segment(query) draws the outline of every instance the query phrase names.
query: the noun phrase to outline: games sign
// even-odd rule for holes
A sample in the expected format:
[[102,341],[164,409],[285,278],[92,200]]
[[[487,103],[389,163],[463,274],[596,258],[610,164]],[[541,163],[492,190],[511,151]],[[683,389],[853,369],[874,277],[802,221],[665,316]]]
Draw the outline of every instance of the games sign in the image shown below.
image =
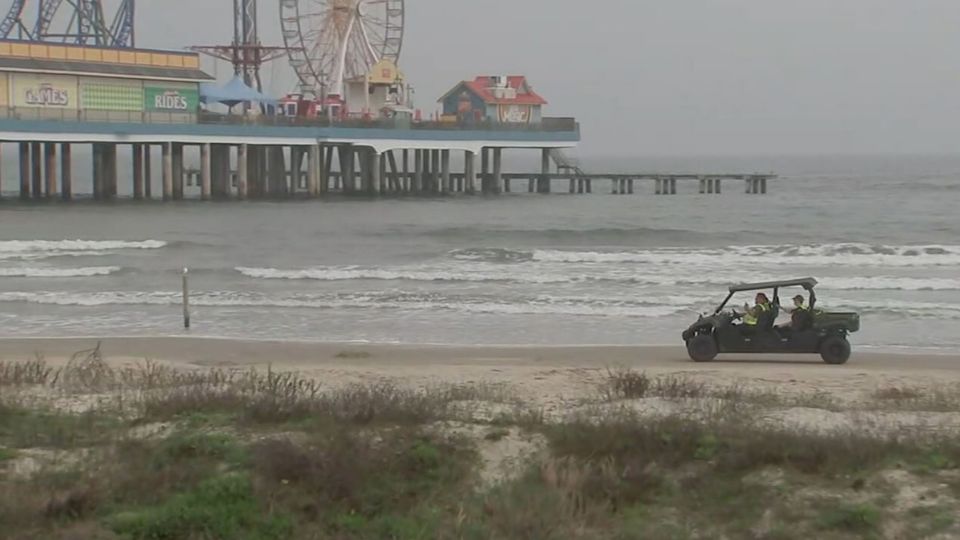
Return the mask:
[[14,106],[30,108],[65,109],[76,109],[78,105],[77,100],[77,84],[76,79],[67,77],[40,77],[28,75],[16,75],[13,80],[14,86],[12,94]]

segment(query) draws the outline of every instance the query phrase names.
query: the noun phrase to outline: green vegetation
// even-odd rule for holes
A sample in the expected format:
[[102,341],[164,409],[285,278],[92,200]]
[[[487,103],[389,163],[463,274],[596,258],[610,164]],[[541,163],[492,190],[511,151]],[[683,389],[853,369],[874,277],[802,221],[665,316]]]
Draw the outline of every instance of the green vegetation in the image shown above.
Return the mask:
[[[542,410],[526,407],[506,388],[480,384],[412,390],[388,384],[329,389],[294,373],[219,370],[178,372],[149,362],[133,369],[112,370],[97,357],[52,371],[38,358],[27,368],[0,364],[0,521],[8,538],[201,539],[318,539],[479,540],[517,538],[559,539],[762,538],[776,539],[958,536],[960,435],[948,431],[901,435],[863,430],[801,431],[763,422],[765,411],[802,401],[738,388],[718,388],[677,376],[655,378],[637,372],[610,372],[596,401],[561,419],[548,418]],[[511,474],[488,470],[501,448],[510,448],[525,437],[537,441]],[[701,401],[711,404],[695,413],[640,414],[630,403],[650,399],[678,406]],[[913,483],[911,493],[932,493],[895,506],[889,501],[902,487],[884,479],[892,471]],[[26,399],[51,389],[89,407],[57,407],[58,400]],[[474,419],[469,408],[479,404],[505,405],[507,411]],[[900,390],[873,398],[888,404],[918,396]]]

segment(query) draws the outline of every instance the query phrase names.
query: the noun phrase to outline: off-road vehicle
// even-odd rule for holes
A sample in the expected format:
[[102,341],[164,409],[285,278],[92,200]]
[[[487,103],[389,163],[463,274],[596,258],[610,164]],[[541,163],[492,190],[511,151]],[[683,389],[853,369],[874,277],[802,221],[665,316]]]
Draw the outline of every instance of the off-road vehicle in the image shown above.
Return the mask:
[[[837,365],[846,363],[851,356],[851,346],[847,338],[849,334],[860,330],[860,318],[858,314],[846,312],[828,312],[816,309],[817,298],[814,289],[818,283],[813,277],[782,281],[734,285],[729,287],[729,294],[712,315],[704,314],[682,334],[691,359],[697,362],[708,362],[714,360],[718,354],[729,353],[819,354],[826,363]],[[724,310],[736,293],[753,291],[764,292],[773,290],[772,308],[759,315],[756,325],[735,324],[745,316],[733,309]],[[794,315],[789,327],[775,327],[775,322],[780,311],[780,290],[789,287],[801,287],[810,295],[806,309]]]

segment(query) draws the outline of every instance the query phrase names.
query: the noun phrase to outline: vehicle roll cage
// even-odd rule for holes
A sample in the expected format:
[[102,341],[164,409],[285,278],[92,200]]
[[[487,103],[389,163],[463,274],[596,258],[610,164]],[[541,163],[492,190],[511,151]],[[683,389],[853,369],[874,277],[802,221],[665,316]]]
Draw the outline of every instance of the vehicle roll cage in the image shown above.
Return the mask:
[[801,287],[809,293],[809,299],[808,303],[810,310],[814,309],[816,302],[815,288],[818,283],[816,279],[812,278],[803,278],[793,280],[731,285],[729,288],[729,294],[716,310],[713,315],[720,314],[735,294],[739,292],[773,290],[773,302],[775,306],[780,306],[779,292],[780,288],[797,287]]

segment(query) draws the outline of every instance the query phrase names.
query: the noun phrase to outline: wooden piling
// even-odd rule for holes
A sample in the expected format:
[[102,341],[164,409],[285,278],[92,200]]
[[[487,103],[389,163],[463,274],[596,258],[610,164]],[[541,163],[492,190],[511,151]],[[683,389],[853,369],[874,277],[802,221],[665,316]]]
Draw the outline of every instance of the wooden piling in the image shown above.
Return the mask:
[[442,186],[444,193],[450,193],[454,191],[451,180],[451,157],[450,150],[444,150],[440,151]]

